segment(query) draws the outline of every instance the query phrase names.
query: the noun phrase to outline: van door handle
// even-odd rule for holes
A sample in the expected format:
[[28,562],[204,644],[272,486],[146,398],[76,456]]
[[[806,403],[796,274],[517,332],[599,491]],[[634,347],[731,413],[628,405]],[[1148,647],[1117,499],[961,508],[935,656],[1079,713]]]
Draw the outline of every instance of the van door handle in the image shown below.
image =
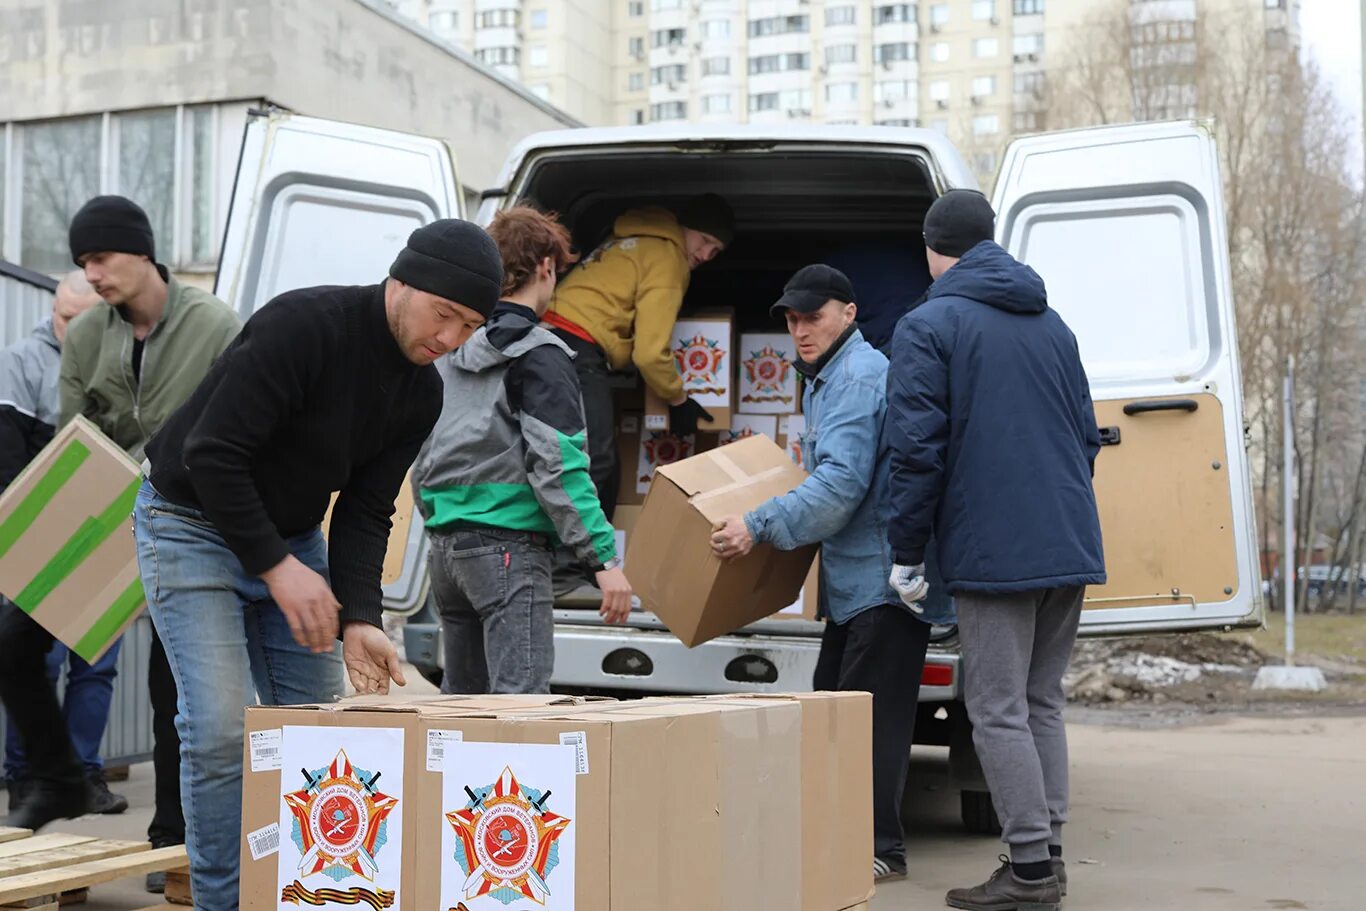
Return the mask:
[[1198,402],[1192,399],[1173,399],[1169,400],[1156,400],[1133,402],[1126,404],[1123,408],[1124,414],[1130,416],[1163,411],[1180,411],[1190,413],[1195,412],[1199,406]]

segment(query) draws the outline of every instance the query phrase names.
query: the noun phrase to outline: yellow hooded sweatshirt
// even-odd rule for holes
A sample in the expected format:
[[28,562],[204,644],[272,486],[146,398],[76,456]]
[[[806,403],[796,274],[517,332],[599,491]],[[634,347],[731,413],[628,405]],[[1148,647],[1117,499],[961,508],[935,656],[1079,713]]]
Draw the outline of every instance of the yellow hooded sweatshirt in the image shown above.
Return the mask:
[[674,214],[666,209],[652,207],[627,211],[616,219],[611,235],[560,282],[549,309],[582,328],[593,337],[614,369],[622,369],[633,361],[648,387],[667,402],[683,395],[682,382],[672,356],[671,335],[690,279],[683,230]]

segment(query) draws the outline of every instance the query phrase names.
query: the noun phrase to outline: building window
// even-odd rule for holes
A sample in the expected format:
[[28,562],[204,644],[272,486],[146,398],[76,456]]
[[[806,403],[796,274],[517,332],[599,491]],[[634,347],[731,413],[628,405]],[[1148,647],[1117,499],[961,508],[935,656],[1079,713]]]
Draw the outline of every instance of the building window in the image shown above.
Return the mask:
[[644,5],[643,0],[631,0],[628,4],[628,12],[629,16],[638,18],[644,15]]
[[880,81],[874,84],[874,99],[877,103],[890,105],[905,100],[913,100],[916,96],[916,83],[908,80],[893,80],[891,81]]
[[758,93],[749,95],[749,108],[750,112],[760,112],[778,109],[778,93],[774,92],[768,92],[766,93]]
[[1285,9],[1285,0],[1264,0],[1265,8],[1268,9]]
[[703,112],[706,114],[730,114],[732,111],[732,96],[729,94],[712,94],[703,96]]
[[810,29],[810,17],[806,15],[791,15],[752,20],[749,23],[749,37],[763,37],[782,34],[807,33]]
[[936,80],[930,83],[929,90],[930,99],[937,102],[947,102],[950,96],[950,84],[948,80]]
[[999,116],[995,114],[988,114],[975,116],[972,121],[972,127],[974,135],[980,136],[993,135],[999,133],[1000,129],[999,124]]
[[651,0],[651,11],[658,12],[676,10],[681,8],[681,0]]
[[644,74],[640,72],[635,72],[628,75],[628,91],[636,92],[644,90]]
[[515,47],[494,47],[476,50],[475,55],[478,60],[486,65],[495,66],[501,65],[514,66],[518,65],[520,61],[520,50]]
[[642,59],[644,56],[644,45],[645,39],[642,37],[631,37],[628,41],[628,52],[634,59]]
[[875,121],[875,125],[886,127],[914,127],[918,126],[918,121],[912,118],[896,118],[894,119],[883,119]]
[[902,42],[876,45],[874,49],[875,62],[887,64],[898,61],[907,61],[916,59],[914,53],[917,46]]
[[876,7],[874,13],[874,22],[879,25],[883,24],[915,22],[916,16],[915,3],[899,3],[883,5]]
[[825,25],[828,27],[846,25],[856,25],[856,19],[857,7],[850,5],[844,6],[826,8],[825,19]]
[[972,16],[974,20],[984,21],[996,18],[996,5],[995,0],[974,0],[972,7]]
[[429,18],[429,27],[435,31],[446,32],[458,31],[459,25],[458,11],[444,10],[430,13]]
[[[18,128],[22,145],[21,232],[20,264],[36,271],[57,272],[72,268],[68,238],[69,221],[85,202],[100,193],[101,135],[101,117],[95,116],[23,125]],[[153,239],[159,243],[165,243],[159,236]]]
[[978,58],[989,58],[996,57],[999,53],[999,40],[994,38],[979,38],[974,40],[973,45],[974,56]]
[[805,71],[810,69],[810,54],[804,53],[795,53],[767,55],[750,58],[749,63],[749,73],[753,75],[767,73],[791,71]]
[[657,85],[666,84],[672,86],[687,82],[687,65],[676,64],[655,67],[651,69],[651,85]]
[[826,85],[825,90],[826,101],[830,103],[852,103],[858,101],[858,82],[842,82],[840,83],[830,83]]
[[1044,4],[1045,0],[1013,0],[1013,14],[1016,16],[1022,16],[1042,14],[1044,11]]
[[531,46],[528,50],[528,61],[530,66],[536,68],[542,68],[548,66],[548,48],[542,45]]
[[703,60],[701,64],[701,75],[705,77],[708,76],[725,76],[730,74],[730,57],[711,57]]
[[476,22],[477,28],[515,28],[519,25],[520,19],[519,11],[515,9],[501,9],[481,12],[477,14]]
[[842,44],[827,47],[825,53],[825,60],[827,65],[846,64],[855,63],[857,58],[857,46],[853,44]]
[[941,28],[948,24],[950,17],[950,9],[947,3],[937,3],[930,6],[930,23],[932,27]]
[[207,264],[215,262],[219,253],[216,242],[217,229],[214,205],[214,183],[218,172],[216,166],[216,109],[207,107],[200,107],[187,111],[190,132],[189,149],[191,174],[190,193],[190,243],[189,260],[191,264]]
[[534,29],[543,29],[547,27],[548,21],[548,15],[547,11],[543,9],[533,10],[530,15],[530,26]]
[[995,94],[996,90],[996,77],[993,75],[975,77],[972,81],[972,95],[975,97],[987,97]]
[[1266,44],[1269,49],[1276,50],[1285,50],[1289,45],[1288,35],[1286,29],[1282,28],[1273,28],[1266,31]]
[[117,182],[111,191],[137,201],[147,213],[156,239],[162,244],[161,255],[167,259],[173,245],[176,138],[176,114],[173,108],[118,115],[115,120],[118,159]]
[[1042,126],[1042,114],[1037,111],[1016,111],[1013,116],[1013,122],[1014,132],[1021,133],[1038,132]]
[[701,26],[702,37],[705,39],[728,39],[731,34],[731,22],[727,19],[714,19],[704,21]]
[[[843,126],[853,126],[857,125],[857,121],[855,120],[839,118],[841,119],[827,119],[826,125]],[[1364,396],[1366,396],[1366,392],[1362,392]]]
[[641,109],[634,109],[631,114],[631,121],[632,125],[642,125],[645,121],[645,112]]
[[1017,59],[1023,57],[1032,55],[1037,56],[1043,52],[1044,36],[1040,34],[1024,34],[1015,36],[1013,40],[1013,53]]
[[652,34],[652,47],[656,48],[667,47],[680,47],[686,42],[686,29],[682,28],[657,29]]
[[1017,73],[1014,77],[1014,93],[1019,94],[1041,95],[1044,85],[1044,74],[1040,72],[1031,72],[1029,73]]
[[932,45],[931,50],[931,59],[935,62],[943,63],[949,61],[950,57],[950,45],[946,42],[937,42]]
[[657,122],[662,121],[687,119],[687,107],[685,101],[670,101],[651,105],[651,120]]

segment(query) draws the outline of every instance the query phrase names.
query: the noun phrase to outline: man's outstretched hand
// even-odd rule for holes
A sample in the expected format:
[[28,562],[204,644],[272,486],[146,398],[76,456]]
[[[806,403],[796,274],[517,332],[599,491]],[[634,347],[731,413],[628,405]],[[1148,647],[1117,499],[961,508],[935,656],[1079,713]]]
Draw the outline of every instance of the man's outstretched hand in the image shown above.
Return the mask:
[[342,656],[351,684],[358,694],[384,694],[388,692],[390,680],[402,687],[406,683],[396,649],[384,630],[363,621],[352,621],[347,623],[343,630]]

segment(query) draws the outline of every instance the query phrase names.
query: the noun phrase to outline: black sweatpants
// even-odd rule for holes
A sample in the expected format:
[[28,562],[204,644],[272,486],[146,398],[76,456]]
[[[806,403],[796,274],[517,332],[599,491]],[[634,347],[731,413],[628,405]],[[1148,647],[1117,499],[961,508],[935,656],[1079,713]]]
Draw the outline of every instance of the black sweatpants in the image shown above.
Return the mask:
[[76,756],[54,687],[46,673],[46,656],[55,638],[16,605],[6,599],[0,599],[0,699],[18,731],[24,746],[30,777],[68,788],[79,787],[84,779],[84,768]]
[[921,680],[931,626],[915,617],[903,606],[883,605],[864,610],[842,625],[827,620],[814,677],[814,690],[869,691],[872,695],[873,818],[875,855],[904,868],[906,857],[900,811],[906,783]]
[[148,829],[148,840],[156,847],[184,844],[185,840],[185,824],[181,799],[180,756],[180,741],[176,726],[178,691],[161,639],[153,625],[148,672],[148,686],[153,712],[155,795],[154,813]]

